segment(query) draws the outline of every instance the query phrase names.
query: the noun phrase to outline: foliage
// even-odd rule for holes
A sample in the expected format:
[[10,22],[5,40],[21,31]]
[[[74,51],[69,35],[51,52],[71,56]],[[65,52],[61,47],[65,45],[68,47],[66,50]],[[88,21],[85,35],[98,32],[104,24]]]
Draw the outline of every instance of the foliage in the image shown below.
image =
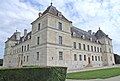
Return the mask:
[[115,62],[115,64],[120,64],[120,56],[116,54],[114,54]]
[[111,68],[107,69],[96,70],[88,71],[80,72],[72,73],[68,73],[67,75],[67,79],[97,79],[98,78],[103,79],[112,77],[120,75],[120,68]]
[[3,59],[0,59],[0,66],[4,65],[3,64]]
[[65,81],[67,68],[65,67],[26,67],[22,68],[15,68],[9,69],[11,68],[4,69],[0,69],[0,81]]

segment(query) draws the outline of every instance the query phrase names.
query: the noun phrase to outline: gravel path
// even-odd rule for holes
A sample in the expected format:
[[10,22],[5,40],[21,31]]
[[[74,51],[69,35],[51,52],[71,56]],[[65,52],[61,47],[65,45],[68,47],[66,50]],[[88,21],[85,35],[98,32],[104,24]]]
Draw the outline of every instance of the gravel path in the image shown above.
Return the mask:
[[97,79],[85,80],[74,80],[68,79],[65,81],[120,81],[120,76],[115,76],[117,77],[114,77],[106,79]]

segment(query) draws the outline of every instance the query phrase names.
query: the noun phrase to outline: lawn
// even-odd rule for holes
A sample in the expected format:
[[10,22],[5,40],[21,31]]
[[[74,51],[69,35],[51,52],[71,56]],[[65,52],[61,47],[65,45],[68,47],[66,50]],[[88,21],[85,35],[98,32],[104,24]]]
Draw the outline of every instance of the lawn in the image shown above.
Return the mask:
[[68,73],[67,75],[67,79],[74,79],[78,80],[79,78],[79,80],[92,79],[99,79],[97,78],[101,79],[110,78],[110,77],[119,76],[120,74],[120,68],[110,68],[108,69],[102,69],[98,70],[86,71],[82,72]]

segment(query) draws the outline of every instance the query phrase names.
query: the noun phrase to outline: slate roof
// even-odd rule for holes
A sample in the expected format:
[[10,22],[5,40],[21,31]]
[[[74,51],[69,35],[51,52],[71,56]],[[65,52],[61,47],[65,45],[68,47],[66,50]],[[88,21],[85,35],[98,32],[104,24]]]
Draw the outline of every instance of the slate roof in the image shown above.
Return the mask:
[[64,19],[70,22],[72,21],[70,21],[61,14],[61,12],[56,9],[56,7],[52,6],[52,2],[51,5],[41,14],[43,15],[47,13],[49,13],[53,15],[58,16],[59,12],[60,13],[62,17],[62,19]]
[[[26,41],[26,40],[31,39],[31,35],[32,31],[28,32],[30,33],[27,33],[26,37],[24,38],[24,36],[20,37],[20,40],[17,40],[16,37],[17,32],[16,32],[9,38],[8,39],[6,42],[10,41],[8,40],[15,41],[19,41],[19,43]],[[21,40],[23,39],[25,40],[23,41]],[[27,37],[30,36],[30,38]]]
[[88,32],[75,27],[71,27],[71,33],[72,37],[75,37],[83,39],[92,41],[93,42],[97,42],[98,41],[99,44],[100,42],[97,40],[99,39],[103,37],[106,37],[110,39],[108,36],[109,35],[107,35],[101,30],[100,29],[94,34]]
[[103,37],[108,37],[110,39],[108,36],[109,35],[106,35],[101,29],[100,31],[100,27],[99,29],[95,34],[96,38],[99,39]]
[[[92,37],[92,41],[96,42],[97,38],[96,39],[95,35],[91,34],[90,33],[75,27],[71,27],[71,35],[75,37],[84,39],[89,40],[91,40]],[[74,33],[75,35],[76,36],[73,35]],[[84,35],[84,38],[83,37]]]

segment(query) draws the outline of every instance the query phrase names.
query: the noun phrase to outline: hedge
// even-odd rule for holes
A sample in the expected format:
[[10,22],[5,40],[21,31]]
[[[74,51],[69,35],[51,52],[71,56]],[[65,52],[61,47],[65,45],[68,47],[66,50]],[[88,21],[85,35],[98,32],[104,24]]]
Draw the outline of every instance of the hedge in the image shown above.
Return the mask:
[[9,69],[11,68],[7,69],[0,69],[0,81],[65,81],[66,77],[66,73],[67,69],[66,67],[26,67],[22,68],[15,68]]

